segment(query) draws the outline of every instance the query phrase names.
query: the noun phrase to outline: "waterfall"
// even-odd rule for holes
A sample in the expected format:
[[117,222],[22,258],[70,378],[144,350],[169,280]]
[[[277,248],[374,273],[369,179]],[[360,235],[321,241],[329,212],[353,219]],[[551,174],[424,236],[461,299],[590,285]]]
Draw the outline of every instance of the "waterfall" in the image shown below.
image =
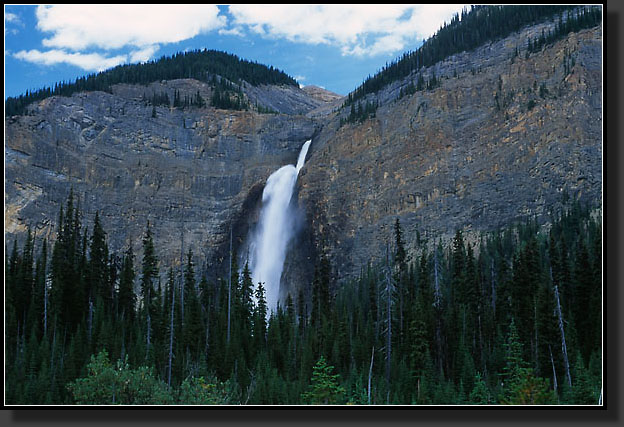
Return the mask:
[[255,285],[262,281],[266,291],[266,299],[269,310],[275,310],[279,299],[280,281],[283,269],[287,246],[295,231],[295,222],[294,213],[290,207],[290,203],[299,171],[304,166],[305,158],[312,140],[307,140],[303,146],[299,154],[296,166],[288,165],[282,167],[270,175],[263,190],[261,211],[257,228],[251,239],[249,247],[249,264]]

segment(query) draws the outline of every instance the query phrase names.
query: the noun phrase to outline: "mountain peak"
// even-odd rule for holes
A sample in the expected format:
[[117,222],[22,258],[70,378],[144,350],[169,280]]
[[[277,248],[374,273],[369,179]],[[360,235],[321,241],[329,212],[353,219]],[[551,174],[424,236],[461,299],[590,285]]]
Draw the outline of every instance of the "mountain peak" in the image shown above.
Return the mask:
[[343,98],[343,95],[338,94],[330,91],[322,87],[313,85],[302,86],[302,90],[312,97],[320,101],[325,102],[332,102]]

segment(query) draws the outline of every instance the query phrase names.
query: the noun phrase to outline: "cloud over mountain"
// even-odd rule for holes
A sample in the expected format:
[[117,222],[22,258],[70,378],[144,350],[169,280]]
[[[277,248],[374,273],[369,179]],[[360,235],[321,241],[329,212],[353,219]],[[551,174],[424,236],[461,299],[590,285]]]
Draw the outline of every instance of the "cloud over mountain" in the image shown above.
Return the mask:
[[[224,27],[226,22],[216,5],[151,5],[147,8],[143,5],[64,5],[38,6],[36,10],[37,29],[49,35],[41,40],[42,46],[50,50],[33,49],[20,51],[13,54],[16,58],[43,65],[66,63],[91,71],[98,71],[127,62],[142,62],[152,59],[161,44],[175,43]],[[122,48],[125,52],[114,52]]]
[[440,26],[442,22],[450,20],[453,14],[461,10],[462,5],[375,5],[371,4],[321,5],[261,5],[230,5],[229,10],[233,17],[233,26],[240,28],[245,28],[264,37],[278,39],[286,39],[292,42],[333,45],[339,48],[343,55],[373,55],[397,52],[407,47],[409,43],[431,36]]

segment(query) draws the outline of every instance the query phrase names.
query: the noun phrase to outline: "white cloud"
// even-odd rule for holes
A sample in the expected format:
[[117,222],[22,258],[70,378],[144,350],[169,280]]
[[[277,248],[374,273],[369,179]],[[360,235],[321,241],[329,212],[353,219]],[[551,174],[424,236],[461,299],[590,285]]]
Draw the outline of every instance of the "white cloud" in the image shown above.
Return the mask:
[[225,35],[244,36],[244,32],[242,28],[240,27],[232,27],[234,28],[223,29],[219,29],[218,32],[221,35]]
[[251,31],[268,38],[283,38],[290,41],[311,44],[327,44],[339,47],[344,55],[369,56],[392,53],[407,49],[416,42],[434,34],[445,21],[449,21],[453,14],[461,11],[463,5],[375,5],[355,4],[339,5],[261,5],[230,5],[229,9],[237,26],[247,26]]
[[43,52],[34,49],[27,51],[23,50],[16,53],[13,56],[19,59],[38,64],[47,66],[54,65],[61,63],[65,63],[76,66],[88,71],[101,71],[121,64],[127,61],[127,55],[120,55],[112,57],[106,57],[96,53],[90,53],[88,54],[72,52],[67,52],[63,50],[54,49]]
[[23,23],[18,15],[10,12],[5,12],[5,27],[4,32],[6,37],[7,34],[18,35],[19,31],[16,27],[10,28],[8,24],[15,26],[24,27]]
[[[179,42],[225,26],[225,17],[220,15],[217,5],[164,5],[160,4],[146,5],[78,5],[67,4],[63,5],[41,5],[36,8],[37,29],[49,35],[42,40],[42,45],[50,50],[44,51],[36,49],[15,53],[16,58],[43,65],[65,63],[77,66],[88,71],[100,71],[127,62],[147,62],[159,49],[161,44]],[[14,21],[18,17],[5,13],[5,21]],[[110,51],[123,49],[121,53],[114,54]]]
[[4,15],[5,19],[5,23],[21,23],[19,16],[13,13],[7,12],[6,11]]
[[[277,40],[283,39],[306,44],[324,44],[337,47],[343,55],[366,56],[395,53],[415,48],[422,39],[431,36],[455,13],[461,11],[463,5],[368,5],[364,4],[292,5],[238,5],[229,5],[231,20],[228,24],[216,5],[81,5],[66,5],[38,6],[36,10],[37,28],[46,34],[41,44],[47,49],[23,51],[14,54],[15,58],[46,65],[62,63],[72,64],[89,71],[102,70],[127,62],[143,62],[151,60],[162,44],[179,42],[214,30],[223,35],[243,36],[250,32],[265,38]],[[5,12],[5,35],[7,22],[20,23],[19,16]]]
[[52,36],[43,40],[43,45],[52,48],[62,48],[77,51],[89,48],[97,48],[109,50],[130,46],[144,49],[157,44],[178,42],[221,27],[225,26],[225,17],[219,15],[219,8],[215,5],[162,5],[158,4],[146,5],[76,5],[67,4],[63,5],[38,6],[36,13],[38,21],[37,28],[44,32],[51,32]]
[[145,62],[151,59],[156,51],[159,49],[159,45],[151,45],[139,50],[132,51],[129,56],[131,64],[132,63],[140,62],[139,63]]

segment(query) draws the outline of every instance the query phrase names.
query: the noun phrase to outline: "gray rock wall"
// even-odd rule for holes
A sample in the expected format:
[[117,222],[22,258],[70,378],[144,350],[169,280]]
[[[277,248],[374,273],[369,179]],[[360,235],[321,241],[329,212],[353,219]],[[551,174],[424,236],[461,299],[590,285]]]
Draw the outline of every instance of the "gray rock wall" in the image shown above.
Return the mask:
[[[221,272],[229,253],[229,230],[233,231],[235,252],[242,248],[248,232],[257,220],[263,186],[269,175],[284,164],[294,163],[305,140],[313,139],[306,163],[298,178],[296,203],[305,218],[300,235],[292,242],[284,270],[285,291],[294,294],[311,284],[315,257],[322,251],[329,253],[337,280],[355,276],[367,262],[385,254],[386,243],[392,244],[394,220],[400,217],[409,252],[414,250],[417,230],[425,237],[449,238],[460,228],[472,236],[529,216],[548,222],[548,210],[557,205],[563,190],[598,203],[602,196],[602,27],[576,33],[526,58],[523,47],[529,35],[541,33],[541,24],[472,51],[456,55],[434,66],[441,83],[438,88],[398,99],[399,91],[415,78],[415,74],[373,96],[381,105],[374,119],[339,127],[341,98],[317,90],[279,87],[245,88],[248,99],[286,114],[262,114],[201,108],[175,109],[156,107],[156,118],[152,118],[152,108],[141,101],[144,92],[178,91],[210,98],[210,86],[193,80],[179,80],[143,86],[117,85],[111,94],[100,92],[74,94],[71,98],[53,97],[32,105],[29,115],[5,119],[5,238],[8,243],[31,226],[39,236],[54,237],[57,214],[72,187],[78,196],[88,226],[99,210],[113,252],[133,245],[140,260],[141,240],[148,220],[152,225],[162,271],[179,262],[182,246],[193,249],[200,267],[215,279]],[[565,62],[576,64],[566,73]],[[520,47],[520,56],[513,57],[514,48]]]
[[[526,42],[528,35],[540,30],[530,27],[508,38],[453,57],[434,66],[442,82],[438,88],[398,99],[400,87],[408,84],[414,76],[393,84],[369,99],[381,102],[376,117],[361,124],[349,124],[339,127],[338,116],[328,120],[311,149],[310,159],[300,175],[300,200],[308,207],[308,219],[317,249],[321,245],[331,255],[337,279],[357,275],[368,261],[384,256],[387,242],[392,249],[394,221],[400,217],[409,250],[415,250],[417,230],[422,237],[451,238],[457,229],[463,229],[474,238],[478,233],[498,228],[533,215],[542,223],[549,221],[548,211],[559,203],[563,189],[587,201],[600,202],[602,197],[602,126],[601,27],[576,33],[526,58],[524,49],[517,58],[512,57],[515,47]],[[564,62],[572,63],[576,64],[566,74]]]
[[[32,106],[31,115],[7,119],[5,146],[5,239],[11,241],[29,226],[39,235],[53,238],[60,204],[65,203],[71,187],[78,196],[85,223],[89,225],[99,210],[112,251],[122,250],[132,243],[137,254],[141,254],[141,239],[148,221],[152,224],[162,267],[178,262],[183,239],[186,252],[190,246],[202,264],[211,263],[215,258],[215,251],[226,238],[228,226],[240,213],[254,186],[262,185],[273,171],[284,164],[295,162],[301,145],[314,134],[317,125],[307,117],[193,108],[182,110],[156,107],[157,118],[151,118],[152,108],[141,103],[141,88],[117,87],[113,94],[100,92],[76,94],[70,98],[52,97]],[[184,80],[185,87],[192,83]]]

